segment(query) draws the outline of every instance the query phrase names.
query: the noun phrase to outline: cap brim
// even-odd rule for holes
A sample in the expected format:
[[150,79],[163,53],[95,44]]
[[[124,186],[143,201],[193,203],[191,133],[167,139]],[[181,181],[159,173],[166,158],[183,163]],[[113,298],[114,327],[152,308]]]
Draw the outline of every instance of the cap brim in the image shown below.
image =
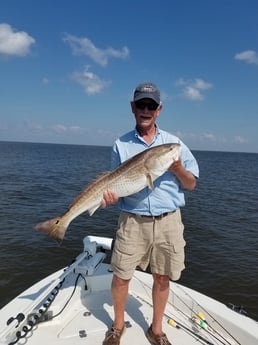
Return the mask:
[[160,99],[159,99],[153,95],[150,95],[150,93],[140,93],[134,97],[134,101],[139,101],[137,100],[145,99],[145,98],[154,100],[157,104],[160,104]]

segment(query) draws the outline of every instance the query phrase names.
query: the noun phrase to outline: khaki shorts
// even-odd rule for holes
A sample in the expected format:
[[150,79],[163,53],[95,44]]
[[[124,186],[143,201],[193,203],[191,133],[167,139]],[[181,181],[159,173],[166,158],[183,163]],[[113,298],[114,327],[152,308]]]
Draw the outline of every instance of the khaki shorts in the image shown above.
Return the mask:
[[184,227],[182,223],[180,210],[179,209],[160,219],[149,218],[125,212],[121,212],[118,222],[118,228],[111,260],[111,267],[116,275],[123,279],[131,279],[137,266],[144,270],[150,265],[151,272],[163,275],[168,275],[171,280],[177,280],[181,277],[181,272],[185,267],[184,262],[185,256],[184,252],[185,242],[183,235]]

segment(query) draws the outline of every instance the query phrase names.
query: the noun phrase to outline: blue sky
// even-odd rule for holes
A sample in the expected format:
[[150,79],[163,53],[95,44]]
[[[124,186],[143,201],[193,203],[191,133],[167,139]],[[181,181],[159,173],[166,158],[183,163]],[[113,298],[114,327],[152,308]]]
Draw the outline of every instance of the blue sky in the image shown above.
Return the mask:
[[112,145],[116,137],[132,129],[135,123],[129,104],[135,86],[144,81],[151,81],[157,84],[161,91],[163,107],[158,123],[161,128],[177,135],[192,149],[249,152],[258,152],[258,0],[163,0],[157,1],[123,0],[50,0],[1,0],[0,5],[0,140],[97,145]]

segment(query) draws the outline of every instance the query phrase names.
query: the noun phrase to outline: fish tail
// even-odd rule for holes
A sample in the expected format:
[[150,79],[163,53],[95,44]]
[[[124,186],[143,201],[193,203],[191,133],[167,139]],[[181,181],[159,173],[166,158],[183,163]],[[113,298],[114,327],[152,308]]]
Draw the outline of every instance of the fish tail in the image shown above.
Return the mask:
[[58,240],[62,240],[63,239],[66,232],[67,228],[69,224],[62,218],[64,217],[57,217],[52,219],[36,224],[34,228],[35,230],[40,231],[46,233],[51,237]]

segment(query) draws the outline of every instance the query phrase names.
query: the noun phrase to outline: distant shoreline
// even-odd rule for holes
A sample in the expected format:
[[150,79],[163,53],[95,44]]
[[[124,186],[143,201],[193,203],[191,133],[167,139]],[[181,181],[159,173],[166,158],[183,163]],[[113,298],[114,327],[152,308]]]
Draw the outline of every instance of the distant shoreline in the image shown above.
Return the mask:
[[[113,146],[111,145],[105,145],[85,144],[81,144],[65,143],[61,143],[41,142],[37,142],[21,141],[1,140],[0,139],[0,143],[9,143],[26,144],[45,145],[58,145],[69,146],[88,147],[101,147],[110,148]],[[239,153],[254,154],[258,154],[258,152],[254,152],[238,151],[232,151],[212,150],[207,150],[201,149],[189,148],[194,152],[203,152],[230,153]]]

